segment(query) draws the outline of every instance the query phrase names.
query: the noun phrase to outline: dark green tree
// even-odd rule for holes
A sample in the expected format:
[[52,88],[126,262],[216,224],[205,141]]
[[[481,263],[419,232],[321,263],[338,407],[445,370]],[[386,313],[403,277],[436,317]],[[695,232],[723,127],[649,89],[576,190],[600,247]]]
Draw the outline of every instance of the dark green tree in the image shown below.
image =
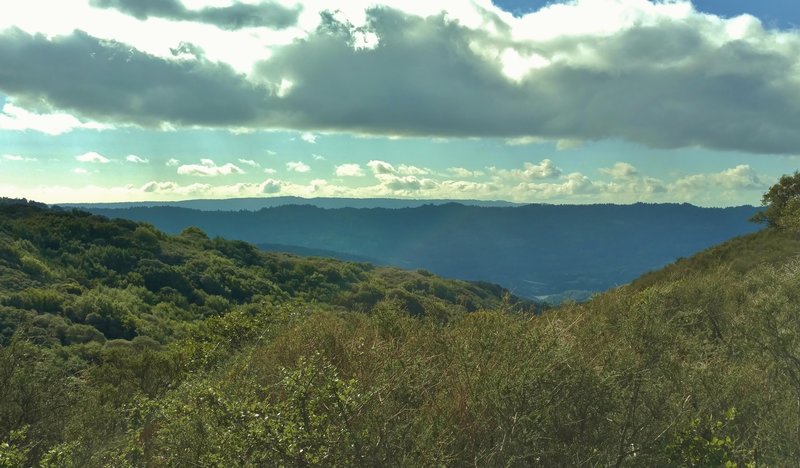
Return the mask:
[[791,229],[800,228],[800,172],[796,171],[791,175],[785,175],[762,196],[762,204],[766,209],[758,213],[751,218],[751,221],[758,223],[765,223],[770,227],[776,228]]

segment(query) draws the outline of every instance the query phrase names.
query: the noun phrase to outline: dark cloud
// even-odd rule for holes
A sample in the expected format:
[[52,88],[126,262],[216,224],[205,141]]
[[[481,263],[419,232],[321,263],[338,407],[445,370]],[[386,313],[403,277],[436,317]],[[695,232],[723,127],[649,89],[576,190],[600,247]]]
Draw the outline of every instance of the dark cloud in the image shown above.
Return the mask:
[[90,0],[90,4],[95,7],[104,8],[113,8],[142,20],[146,19],[151,16],[171,18],[179,18],[183,15],[187,14],[188,11],[180,0]]
[[615,137],[663,148],[694,146],[768,153],[793,153],[800,146],[800,86],[795,71],[800,65],[800,38],[780,47],[756,46],[740,40],[718,45],[701,26],[690,22],[660,22],[653,26],[636,27],[605,38],[569,38],[535,44],[541,56],[576,53],[595,57],[590,63],[561,62],[533,71],[517,83],[501,74],[499,66],[479,56],[472,45],[479,43],[505,47],[481,31],[470,30],[442,17],[418,18],[387,9],[370,10],[368,28],[380,38],[380,45],[372,50],[357,50],[352,46],[359,31],[329,18],[312,37],[277,50],[273,58],[261,64],[260,73],[272,82],[288,76],[295,84],[282,104],[292,110],[289,125],[371,133],[441,136],[509,136],[533,135],[547,138],[593,140]]
[[222,29],[233,30],[248,27],[254,27],[265,26],[276,29],[283,29],[296,25],[301,8],[290,9],[276,3],[247,4],[238,3],[228,7],[206,8],[193,13],[195,20],[216,25]]
[[[149,56],[118,43],[101,41],[79,32],[52,40],[15,31],[0,35],[0,90],[11,96],[49,104],[100,121],[188,125],[341,131],[385,135],[464,137],[536,137],[554,139],[589,140],[617,138],[661,148],[701,147],[762,153],[795,154],[800,146],[800,35],[788,33],[778,40],[771,32],[755,31],[753,40],[718,41],[720,28],[708,19],[651,22],[604,37],[572,37],[520,44],[503,33],[492,35],[483,30],[471,30],[441,15],[421,18],[385,8],[368,10],[366,27],[356,28],[325,14],[321,26],[309,36],[273,50],[273,57],[257,64],[254,84],[228,67],[203,60],[201,51],[184,46],[173,53],[197,59],[176,61]],[[513,46],[521,53],[535,51],[545,58],[566,57],[514,81],[502,74],[500,64],[479,48],[502,50]],[[375,48],[359,48],[364,34],[375,34],[380,40]],[[287,91],[276,92],[285,79],[293,84]]]
[[12,30],[0,35],[0,91],[36,108],[50,107],[71,111],[85,117],[104,122],[133,123],[148,126],[170,123],[178,125],[235,126],[255,123],[265,107],[267,91],[252,84],[227,66],[202,60],[179,61],[162,59],[142,53],[121,43],[100,40],[79,31],[71,35],[50,40],[41,35],[30,35],[18,30]]
[[182,21],[195,21],[208,23],[227,30],[234,30],[249,27],[268,27],[276,29],[283,29],[296,25],[301,7],[288,8],[277,3],[269,2],[254,4],[236,3],[227,7],[210,7],[197,10],[189,10],[178,0],[90,0],[90,5],[101,8],[112,8],[140,19],[146,19],[150,16]]

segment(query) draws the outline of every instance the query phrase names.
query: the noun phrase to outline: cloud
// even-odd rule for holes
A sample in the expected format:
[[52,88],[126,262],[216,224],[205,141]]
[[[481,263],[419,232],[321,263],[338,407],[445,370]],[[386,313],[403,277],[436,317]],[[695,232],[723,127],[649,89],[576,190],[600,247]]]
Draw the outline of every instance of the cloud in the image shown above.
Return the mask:
[[275,169],[269,168],[265,168],[263,172],[267,174],[275,174],[277,171]]
[[426,175],[432,172],[428,169],[419,167],[411,165],[402,164],[397,167],[397,173],[405,175]]
[[316,161],[323,161],[327,159],[323,156],[318,154],[312,154],[312,158]]
[[290,162],[286,164],[287,170],[300,173],[305,173],[310,171],[310,166],[302,162]]
[[102,164],[106,164],[110,162],[110,160],[104,156],[96,152],[88,152],[81,155],[75,157],[76,161],[87,163]]
[[306,132],[302,134],[300,138],[304,141],[311,144],[315,144],[317,140],[317,136],[310,132]]
[[39,160],[37,158],[25,157],[18,155],[8,154],[4,154],[0,159],[2,159],[6,161],[19,162],[35,162]]
[[395,168],[389,163],[383,161],[377,160],[372,160],[367,163],[367,166],[376,176],[384,174],[396,174]]
[[566,151],[571,149],[575,149],[581,147],[585,145],[585,141],[576,139],[560,139],[556,141],[556,149],[560,151]]
[[[125,123],[160,129],[169,126],[245,126],[256,122],[268,103],[269,91],[250,82],[227,65],[201,60],[170,60],[143,53],[123,43],[95,38],[80,31],[50,39],[40,34],[34,36],[14,28],[0,32],[0,90],[18,101],[44,108],[54,108],[107,124]],[[55,80],[53,70],[59,70]]]
[[427,179],[421,179],[414,176],[403,176],[399,177],[393,177],[386,179],[383,183],[384,186],[394,191],[409,192],[418,191],[422,189],[429,189],[433,188],[437,185],[434,181]]
[[10,102],[6,102],[0,112],[0,130],[21,131],[31,130],[49,135],[58,135],[70,132],[76,129],[87,129],[100,130],[107,129],[108,126],[93,122],[84,122],[69,114],[61,112],[39,113],[32,112]]
[[537,179],[541,179],[552,178],[560,176],[563,172],[549,159],[545,159],[536,165],[530,162],[525,162],[522,169],[513,169],[509,170],[492,167],[489,168],[490,173],[495,177],[499,178],[525,181]]
[[564,180],[554,183],[535,183],[531,182],[527,183],[521,183],[513,189],[519,192],[532,193],[545,198],[568,197],[598,193],[602,189],[586,176],[580,173],[575,172],[567,175]]
[[[608,180],[594,179],[577,171],[555,177],[525,180],[499,177],[489,174],[468,180],[437,173],[421,176],[387,172],[383,162],[374,160],[372,167],[381,171],[371,179],[361,179],[351,185],[334,179],[330,181],[316,178],[307,183],[296,183],[278,180],[269,176],[260,182],[221,183],[230,179],[221,178],[209,183],[189,183],[185,185],[171,181],[152,181],[140,186],[100,187],[84,184],[92,178],[82,178],[78,187],[60,187],[51,184],[24,188],[0,185],[0,191],[7,194],[50,202],[84,201],[169,200],[196,198],[256,197],[276,194],[297,196],[348,197],[411,197],[416,198],[506,200],[530,203],[630,203],[642,201],[653,202],[689,202],[704,205],[736,204],[754,203],[767,184],[765,176],[759,174],[750,166],[742,164],[717,172],[694,174],[666,180],[638,172],[627,177]],[[85,175],[98,172],[87,167],[78,167],[76,173]],[[210,172],[216,165],[207,160],[201,166]],[[29,183],[21,179],[20,184]]]
[[705,174],[697,174],[684,177],[679,179],[675,182],[675,186],[681,189],[690,190],[707,190],[711,188],[719,188],[729,190],[761,190],[767,188],[768,184],[747,164],[742,164],[717,173]]
[[518,137],[506,139],[505,144],[509,146],[523,146],[527,145],[538,144],[547,142],[547,140],[539,137],[531,136],[522,136]]
[[328,185],[327,181],[323,179],[313,179],[309,184],[309,191],[313,193],[319,192],[322,189]]
[[253,160],[242,159],[238,159],[238,161],[239,163],[253,167],[260,167],[260,164]]
[[638,170],[632,165],[628,163],[622,162],[616,162],[613,167],[609,168],[601,168],[600,171],[602,173],[610,176],[614,179],[624,180],[629,179],[638,175]]
[[378,160],[372,160],[367,163],[367,167],[372,171],[375,176],[379,178],[384,175],[426,175],[431,174],[432,170],[411,165],[401,164],[396,167],[390,163]]
[[180,161],[178,159],[172,158],[166,162],[166,166],[171,167],[176,167],[180,165]]
[[149,162],[149,159],[140,157],[140,156],[135,155],[131,154],[131,155],[126,156],[125,160],[132,163],[139,164],[145,164]]
[[[256,197],[284,193],[299,196],[305,196],[321,190],[328,190],[327,183],[323,180],[319,179],[312,181],[309,185],[295,184],[284,181],[268,178],[262,182],[252,183],[240,183],[224,185],[201,184],[197,183],[185,185],[170,181],[157,182],[151,181],[141,187],[129,187],[125,196],[129,199],[162,199],[166,200],[190,196],[202,198]],[[330,193],[334,192],[339,188],[330,186]],[[106,198],[116,198],[120,196],[112,197],[106,195]]]
[[76,168],[71,171],[76,174],[84,175],[89,173],[89,171],[83,168]]
[[[800,32],[764,29],[757,19],[748,16],[726,19],[696,12],[688,2],[651,2],[647,0],[577,0],[564,4],[554,4],[519,18],[504,14],[487,3],[457,3],[455,11],[445,15],[432,6],[422,16],[385,6],[346,15],[324,13],[318,26],[292,40],[263,44],[270,50],[249,75],[235,72],[232,66],[189,53],[189,59],[156,57],[119,42],[98,39],[80,31],[64,36],[31,35],[14,28],[0,33],[0,90],[21,106],[74,115],[80,121],[96,121],[107,125],[132,124],[153,127],[291,128],[315,139],[313,132],[339,131],[375,135],[451,137],[497,137],[510,140],[555,141],[561,150],[582,141],[621,139],[657,148],[701,147],[757,153],[793,154],[800,145],[800,120],[795,96],[800,95]],[[182,15],[185,7],[174,1],[95,0],[96,4],[122,9],[140,17]],[[377,38],[378,47],[358,47],[366,33]],[[408,4],[402,8],[424,10],[423,6]],[[52,69],[59,69],[58,79],[51,79]]]
[[272,179],[268,179],[263,182],[261,188],[261,192],[265,194],[273,194],[278,193],[282,190],[285,185],[284,182]]
[[231,163],[227,163],[221,166],[216,165],[214,161],[210,159],[201,159],[201,164],[195,164],[178,166],[177,173],[181,175],[202,176],[207,177],[224,176],[236,174],[243,174],[246,172],[237,166]]
[[101,8],[113,8],[142,20],[152,17],[156,17],[181,21],[193,21],[211,24],[226,30],[235,30],[250,27],[267,27],[275,29],[283,29],[296,25],[302,7],[288,8],[275,2],[265,2],[257,4],[242,3],[238,2],[226,7],[208,7],[198,10],[187,9],[180,0],[90,0],[90,5]]
[[179,185],[173,182],[159,182],[151,181],[142,186],[141,190],[146,193],[151,193],[165,191],[170,191],[175,189]]
[[336,166],[335,171],[335,175],[341,177],[360,177],[365,175],[363,170],[359,164],[354,164],[344,164]]
[[[273,57],[256,66],[262,78],[274,83],[290,75],[294,85],[279,105],[292,109],[289,122],[313,128],[392,135],[533,137],[558,141],[562,150],[584,141],[619,138],[662,149],[695,146],[766,153],[790,153],[800,145],[799,122],[794,96],[800,95],[800,82],[790,78],[800,64],[800,34],[764,30],[755,19],[746,17],[727,20],[694,12],[689,3],[605,0],[578,0],[515,19],[485,11],[497,28],[473,29],[444,15],[419,17],[388,8],[368,9],[365,26],[380,38],[380,47],[357,51],[353,46],[358,28],[331,15],[306,39],[276,49]],[[524,57],[540,56],[542,60],[511,79],[504,71],[508,49]],[[586,20],[607,7],[602,27]],[[568,25],[563,32],[554,31],[553,24]],[[532,24],[553,34],[529,30]],[[547,21],[557,13],[558,22],[547,25]],[[391,102],[392,113],[384,111]]]
[[485,174],[483,171],[475,171],[471,170],[461,167],[452,167],[447,169],[447,172],[457,177],[466,178],[479,177]]

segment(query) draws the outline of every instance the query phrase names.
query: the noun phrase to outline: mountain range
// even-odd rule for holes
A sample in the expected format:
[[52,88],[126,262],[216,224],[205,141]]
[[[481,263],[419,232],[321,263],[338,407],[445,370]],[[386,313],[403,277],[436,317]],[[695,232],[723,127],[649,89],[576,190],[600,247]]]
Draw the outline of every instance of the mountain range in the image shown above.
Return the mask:
[[175,235],[190,226],[199,227],[210,235],[251,242],[268,250],[332,257],[350,261],[361,261],[410,269],[424,269],[445,277],[498,283],[521,296],[558,302],[565,298],[583,299],[595,292],[626,283],[644,273],[736,236],[756,231],[757,226],[747,221],[758,209],[751,206],[724,208],[703,208],[687,204],[572,205],[475,206],[452,202],[403,208],[325,208],[311,204],[278,206],[251,211],[207,211],[174,206],[141,206],[113,209],[95,206],[86,208],[92,213],[146,222]]

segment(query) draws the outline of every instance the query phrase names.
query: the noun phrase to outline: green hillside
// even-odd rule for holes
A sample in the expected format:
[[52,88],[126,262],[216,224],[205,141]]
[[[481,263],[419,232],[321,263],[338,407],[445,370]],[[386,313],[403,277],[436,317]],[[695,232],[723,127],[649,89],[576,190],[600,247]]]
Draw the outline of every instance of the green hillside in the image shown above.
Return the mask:
[[248,244],[209,238],[194,228],[172,238],[144,224],[17,204],[0,205],[0,466],[788,466],[800,458],[800,272],[800,242],[794,234],[773,229],[738,238],[582,303],[539,312],[495,286],[440,279],[425,272],[408,272],[359,264],[264,253]]

